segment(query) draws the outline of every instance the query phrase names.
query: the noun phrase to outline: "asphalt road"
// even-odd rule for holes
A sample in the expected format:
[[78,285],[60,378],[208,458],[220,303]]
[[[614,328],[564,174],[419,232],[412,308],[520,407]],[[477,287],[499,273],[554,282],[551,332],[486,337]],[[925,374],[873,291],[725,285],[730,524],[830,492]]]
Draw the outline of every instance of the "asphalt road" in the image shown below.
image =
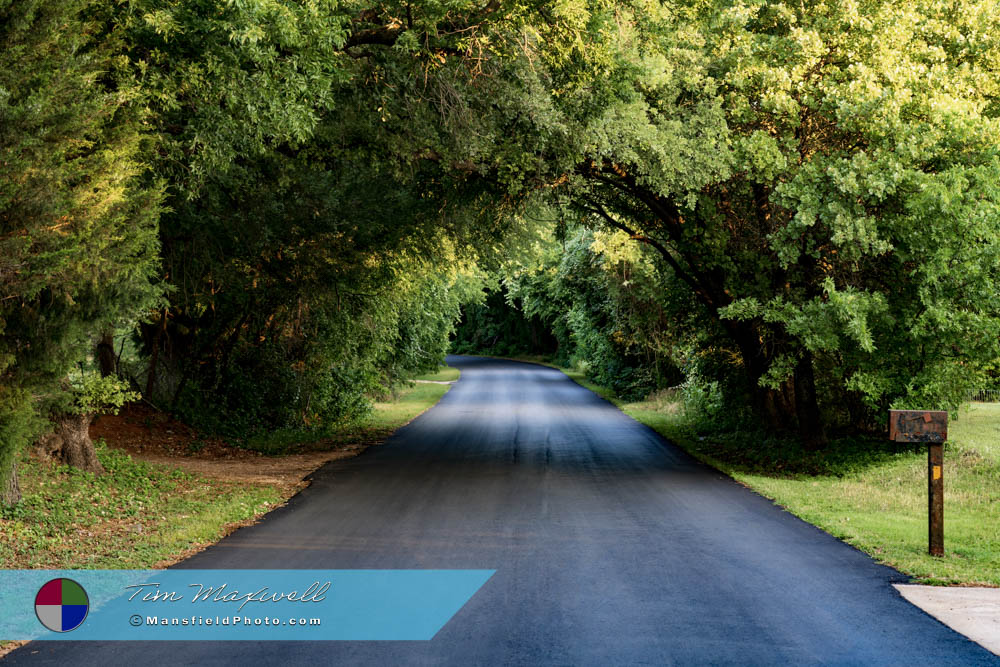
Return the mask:
[[486,568],[498,571],[433,640],[426,642],[36,642],[7,656],[14,665],[302,664],[419,665],[829,664],[898,665],[996,664],[999,659],[904,601],[889,584],[906,579],[699,463],[555,370],[535,365],[468,357],[451,358],[463,376],[438,405],[381,445],[354,459],[331,463],[316,473],[311,486],[258,525],[242,529],[180,566],[192,568]]

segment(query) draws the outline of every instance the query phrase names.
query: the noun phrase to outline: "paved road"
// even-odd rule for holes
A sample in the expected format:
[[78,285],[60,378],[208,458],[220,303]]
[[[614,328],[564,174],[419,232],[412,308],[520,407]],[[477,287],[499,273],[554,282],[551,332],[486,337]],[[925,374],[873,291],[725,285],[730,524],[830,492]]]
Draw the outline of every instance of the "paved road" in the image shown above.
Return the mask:
[[464,375],[437,407],[361,457],[331,464],[316,473],[311,486],[260,524],[239,531],[181,565],[193,568],[492,568],[498,572],[430,642],[35,643],[8,656],[14,665],[300,664],[419,665],[827,664],[900,665],[995,664],[995,657],[902,600],[889,584],[906,579],[700,464],[557,371],[534,365],[458,356],[450,360]]

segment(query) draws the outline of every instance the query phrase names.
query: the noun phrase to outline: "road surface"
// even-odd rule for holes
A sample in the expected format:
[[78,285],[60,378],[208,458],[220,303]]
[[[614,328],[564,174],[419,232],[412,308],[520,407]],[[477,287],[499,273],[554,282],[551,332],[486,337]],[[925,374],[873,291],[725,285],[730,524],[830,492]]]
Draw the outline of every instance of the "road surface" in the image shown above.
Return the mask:
[[813,664],[906,665],[995,664],[998,659],[903,600],[889,584],[907,579],[699,463],[557,371],[542,366],[471,357],[450,358],[463,376],[438,405],[380,445],[355,458],[331,463],[314,474],[312,485],[257,525],[239,531],[180,565],[189,568],[449,568],[496,569],[496,573],[431,642],[36,642],[9,655],[13,665],[265,664],[270,665],[568,665]]

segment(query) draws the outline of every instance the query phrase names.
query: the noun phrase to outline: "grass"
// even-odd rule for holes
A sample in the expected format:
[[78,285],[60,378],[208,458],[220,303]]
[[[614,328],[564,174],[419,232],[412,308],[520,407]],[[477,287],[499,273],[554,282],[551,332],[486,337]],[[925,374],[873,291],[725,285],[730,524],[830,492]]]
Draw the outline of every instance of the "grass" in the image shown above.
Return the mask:
[[458,369],[446,365],[442,365],[437,372],[423,374],[415,377],[414,380],[434,382],[451,382],[459,379],[460,373]]
[[628,403],[617,400],[611,391],[587,381],[579,371],[560,369],[580,384],[617,404],[626,414],[647,425],[696,456],[798,516],[924,584],[1000,586],[1000,404],[971,404],[949,426],[949,440],[945,447],[945,557],[938,558],[927,555],[927,472],[926,447],[918,445],[901,445],[880,440],[846,439],[833,442],[827,452],[808,452],[791,443],[753,433],[722,433],[702,431],[684,415],[678,401],[669,394],[654,395],[644,401]]
[[613,403],[617,405],[622,405],[612,389],[594,383],[587,379],[586,374],[582,371],[576,369],[560,367],[549,363],[537,362],[550,367],[559,369],[577,383]]
[[429,384],[416,384],[400,392],[393,400],[375,403],[374,410],[367,423],[369,427],[381,431],[393,431],[412,420],[417,416],[437,403],[450,388],[450,385],[427,383]]
[[424,375],[414,379],[428,379],[431,383],[414,383],[394,392],[387,400],[375,402],[371,413],[361,420],[320,432],[294,429],[280,430],[250,438],[241,446],[271,456],[277,456],[338,446],[345,446],[368,441],[385,436],[404,425],[435,404],[449,390],[449,385],[433,383],[458,380],[459,370],[446,366],[436,373]]
[[[78,470],[23,457],[18,468],[23,501],[15,507],[0,509],[0,565],[7,569],[146,569],[163,567],[195,548],[217,542],[235,527],[252,521],[287,499],[276,486],[226,481],[188,473],[178,468],[139,461],[101,441],[95,443],[98,456],[108,473],[98,477]],[[339,430],[325,445],[337,446],[378,441],[434,405],[451,387],[444,384],[415,384],[397,393],[392,400],[377,403],[366,422]],[[288,452],[302,441],[295,433],[279,433],[271,442],[273,451]],[[0,640],[0,657],[24,643]],[[445,368],[435,375],[457,380],[458,369]],[[188,449],[200,450],[206,443],[194,439]]]
[[637,403],[623,406],[625,412],[671,438],[674,442],[800,517],[878,559],[910,575],[922,583],[1000,586],[1000,477],[1000,457],[989,437],[1000,427],[1000,405],[977,405],[967,410],[951,427],[950,441],[945,448],[945,557],[936,559],[927,554],[927,467],[925,447],[859,440],[845,440],[832,443],[829,453],[819,454],[777,446],[766,452],[768,442],[750,442],[736,434],[728,440],[697,435],[695,430],[684,425],[682,417],[662,415]]

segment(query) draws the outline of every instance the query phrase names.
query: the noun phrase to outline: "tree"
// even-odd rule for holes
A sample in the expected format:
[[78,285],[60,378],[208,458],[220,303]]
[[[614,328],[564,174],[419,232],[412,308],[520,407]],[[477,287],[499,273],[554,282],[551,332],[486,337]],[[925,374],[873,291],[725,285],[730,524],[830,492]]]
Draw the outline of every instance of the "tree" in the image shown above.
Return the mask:
[[498,73],[462,100],[489,143],[470,141],[464,157],[474,178],[490,177],[509,196],[546,198],[578,220],[622,231],[657,252],[665,269],[693,293],[710,325],[721,329],[739,358],[756,413],[773,428],[793,428],[809,446],[823,446],[830,422],[872,428],[888,405],[956,406],[976,381],[979,366],[998,355],[1000,254],[997,96],[998,16],[994,2],[845,2],[574,2],[539,11],[541,18],[514,29],[498,25],[486,69]]
[[148,283],[156,264],[156,223],[161,193],[156,183],[141,183],[143,167],[136,157],[142,141],[138,118],[127,106],[128,90],[109,90],[100,79],[107,64],[107,52],[92,40],[92,26],[80,17],[90,3],[71,0],[51,2],[13,0],[0,4],[0,476],[5,486],[4,503],[17,502],[16,455],[47,428],[50,417],[58,423],[68,418],[64,408],[74,400],[65,382],[70,368],[86,353],[103,322],[133,318],[155,300],[157,293]]
[[645,247],[637,245],[621,232],[596,231],[576,224],[567,230],[561,243],[550,245],[540,262],[518,267],[507,280],[512,296],[519,300],[525,313],[539,318],[551,328],[559,342],[558,358],[563,362],[583,368],[594,381],[614,389],[617,395],[630,400],[643,398],[654,390],[678,384],[682,379],[677,366],[686,342],[705,322],[697,320],[688,327],[680,314],[698,307],[686,292],[666,282]]
[[[311,427],[355,416],[365,403],[365,394],[382,390],[407,372],[435,364],[442,357],[457,306],[476,279],[468,267],[498,241],[496,216],[475,213],[482,186],[455,188],[442,182],[440,160],[420,160],[441,133],[433,107],[409,98],[421,120],[402,124],[380,111],[381,99],[394,93],[382,70],[400,78],[422,73],[427,58],[465,37],[435,37],[438,28],[494,11],[469,3],[372,8],[278,2],[230,3],[221,8],[197,3],[139,3],[103,3],[98,13],[105,35],[121,37],[113,78],[126,87],[138,86],[158,145],[151,156],[154,172],[168,183],[168,211],[160,219],[160,237],[169,303],[142,327],[141,344],[149,363],[133,377],[154,404],[178,410],[201,426],[240,438],[260,429]],[[406,15],[405,21],[382,30],[374,20]]]

